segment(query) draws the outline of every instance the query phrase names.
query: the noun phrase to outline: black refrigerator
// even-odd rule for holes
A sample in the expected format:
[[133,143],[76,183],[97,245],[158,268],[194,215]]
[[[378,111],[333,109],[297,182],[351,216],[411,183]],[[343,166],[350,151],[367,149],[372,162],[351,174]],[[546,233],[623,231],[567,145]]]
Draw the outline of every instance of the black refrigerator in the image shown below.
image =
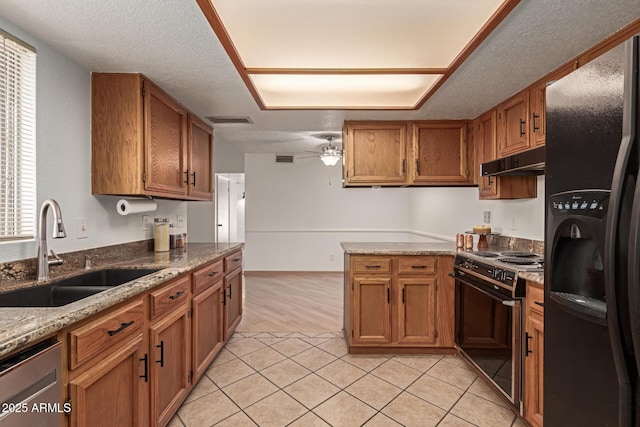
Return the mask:
[[547,118],[545,193],[546,197],[545,238],[544,409],[544,427],[569,426],[640,426],[639,394],[640,346],[640,188],[638,181],[639,152],[638,147],[638,40],[636,36],[548,86],[546,94]]

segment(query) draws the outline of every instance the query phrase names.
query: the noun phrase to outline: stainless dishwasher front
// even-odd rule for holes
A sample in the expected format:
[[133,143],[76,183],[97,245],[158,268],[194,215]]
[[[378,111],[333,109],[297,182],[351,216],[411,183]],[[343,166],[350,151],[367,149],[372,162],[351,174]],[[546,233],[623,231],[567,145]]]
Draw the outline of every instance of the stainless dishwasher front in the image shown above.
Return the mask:
[[42,343],[35,345],[0,362],[0,427],[61,427],[62,413],[69,410],[68,404],[61,404],[62,389],[61,372],[61,343]]

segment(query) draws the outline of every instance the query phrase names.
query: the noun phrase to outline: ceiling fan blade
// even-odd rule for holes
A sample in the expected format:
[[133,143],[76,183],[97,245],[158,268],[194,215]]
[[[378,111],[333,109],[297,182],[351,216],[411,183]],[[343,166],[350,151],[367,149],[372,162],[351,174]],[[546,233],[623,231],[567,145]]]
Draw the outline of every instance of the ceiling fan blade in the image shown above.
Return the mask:
[[309,153],[322,154],[321,152],[308,150],[305,150],[303,151]]
[[296,159],[301,159],[314,158],[318,158],[321,156],[317,155],[313,155],[315,156],[310,156],[296,157]]

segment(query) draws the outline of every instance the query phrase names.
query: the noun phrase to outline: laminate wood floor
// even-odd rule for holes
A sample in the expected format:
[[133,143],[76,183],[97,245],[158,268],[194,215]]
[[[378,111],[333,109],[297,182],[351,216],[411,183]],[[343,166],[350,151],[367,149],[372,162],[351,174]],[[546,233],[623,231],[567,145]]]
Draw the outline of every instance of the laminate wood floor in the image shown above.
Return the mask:
[[342,330],[343,302],[343,272],[326,272],[322,273],[312,272],[244,272],[244,299],[243,318],[238,328],[238,332],[338,332]]

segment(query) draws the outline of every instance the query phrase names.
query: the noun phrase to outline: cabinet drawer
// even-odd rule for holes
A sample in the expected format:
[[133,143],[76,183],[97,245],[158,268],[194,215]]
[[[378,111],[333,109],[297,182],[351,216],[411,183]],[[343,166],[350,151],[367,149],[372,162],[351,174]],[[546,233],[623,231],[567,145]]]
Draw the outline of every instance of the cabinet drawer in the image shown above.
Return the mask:
[[114,351],[114,345],[133,335],[141,333],[144,321],[144,310],[142,298],[114,312],[108,313],[89,323],[70,332],[70,369],[74,369],[81,365],[93,357],[107,350]]
[[542,304],[544,303],[544,290],[542,285],[534,284],[527,282],[527,288],[526,293],[527,304],[528,308],[543,315],[544,313],[544,308]]
[[193,291],[194,295],[203,290],[209,287],[224,277],[223,264],[223,260],[218,261],[213,263],[200,269],[193,273]]
[[177,280],[171,284],[161,289],[150,294],[150,298],[151,304],[150,308],[151,318],[155,318],[161,314],[181,305],[186,304],[189,300],[190,276],[188,275]]
[[391,273],[391,257],[354,257],[352,260],[353,273]]
[[436,267],[437,259],[434,257],[411,256],[407,257],[403,257],[398,259],[398,273],[401,274],[432,274],[436,272]]
[[229,273],[230,272],[237,268],[242,266],[242,252],[238,251],[224,258],[224,264],[225,272]]

